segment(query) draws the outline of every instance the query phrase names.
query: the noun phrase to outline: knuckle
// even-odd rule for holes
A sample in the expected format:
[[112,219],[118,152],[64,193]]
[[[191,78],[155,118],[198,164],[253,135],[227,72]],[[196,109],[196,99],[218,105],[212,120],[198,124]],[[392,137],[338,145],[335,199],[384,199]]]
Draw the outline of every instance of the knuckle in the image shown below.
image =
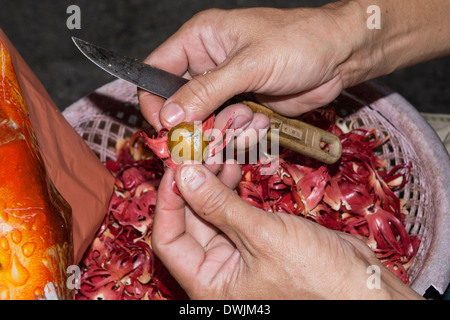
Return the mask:
[[216,23],[218,16],[225,10],[216,8],[210,8],[198,12],[182,26],[186,29],[193,30],[198,33],[203,32],[204,28],[210,25],[214,25]]
[[220,189],[221,188],[211,187],[204,192],[202,196],[202,204],[200,207],[200,213],[206,216],[214,216],[218,214],[223,214],[228,215],[230,210],[227,204],[231,201],[229,194]]
[[192,97],[196,100],[188,99],[191,101],[195,101],[195,105],[196,105],[201,109],[206,108],[213,105],[211,92],[216,92],[216,86],[212,80],[206,75],[199,75],[201,76],[194,77],[185,87],[186,92],[185,93],[188,97]]
[[207,19],[216,19],[218,14],[223,11],[223,9],[215,8],[209,8],[195,14],[193,18],[196,19],[200,20]]

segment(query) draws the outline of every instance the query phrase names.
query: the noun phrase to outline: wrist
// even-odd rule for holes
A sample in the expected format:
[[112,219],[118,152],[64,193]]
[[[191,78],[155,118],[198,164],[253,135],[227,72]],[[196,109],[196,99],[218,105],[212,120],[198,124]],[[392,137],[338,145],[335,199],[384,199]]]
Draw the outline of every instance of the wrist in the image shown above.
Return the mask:
[[340,62],[337,66],[344,88],[350,87],[383,74],[386,71],[382,70],[383,65],[379,63],[383,60],[382,50],[380,52],[380,42],[382,39],[382,32],[379,30],[370,30],[367,26],[367,6],[362,1],[354,0],[345,0],[329,4],[323,7],[329,14],[335,22],[336,26],[334,34],[339,44]]
[[[349,87],[374,78],[391,73],[396,70],[450,54],[450,35],[444,31],[450,29],[450,23],[446,14],[450,8],[450,3],[436,0],[430,0],[425,2],[421,0],[395,1],[383,0],[343,0],[323,7],[328,9],[338,24],[338,29],[340,40],[349,50],[347,57],[339,66],[339,70],[344,86]],[[368,9],[373,5],[380,10],[377,12]],[[379,25],[373,24],[374,19],[379,19]]]

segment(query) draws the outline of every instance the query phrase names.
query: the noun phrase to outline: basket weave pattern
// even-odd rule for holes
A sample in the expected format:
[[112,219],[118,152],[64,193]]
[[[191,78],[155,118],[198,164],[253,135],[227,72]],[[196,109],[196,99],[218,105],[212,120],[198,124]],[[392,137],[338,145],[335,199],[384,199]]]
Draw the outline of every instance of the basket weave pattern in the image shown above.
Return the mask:
[[362,104],[357,98],[344,92],[343,95],[353,99],[361,108],[347,115],[343,120],[348,124],[353,123],[353,128],[376,129],[380,133],[382,138],[389,136],[389,140],[381,146],[380,157],[386,161],[388,171],[395,167],[396,165],[404,163],[411,163],[411,168],[410,181],[400,190],[395,193],[400,200],[404,203],[405,208],[408,212],[405,221],[406,230],[412,235],[417,235],[421,241],[418,251],[412,265],[408,270],[409,282],[413,282],[420,270],[420,264],[425,259],[430,246],[432,236],[432,232],[425,232],[425,225],[434,225],[434,215],[429,213],[434,211],[431,193],[433,189],[427,188],[431,183],[430,178],[422,168],[418,157],[413,146],[407,137],[379,112],[370,106]]
[[[410,136],[395,126],[381,113],[371,105],[369,105],[350,93],[344,92],[334,103],[338,113],[347,124],[352,124],[354,128],[377,129],[382,136],[390,135],[390,139],[380,149],[380,157],[387,162],[387,169],[391,169],[398,164],[408,162],[412,164],[410,181],[402,190],[396,192],[397,196],[403,201],[408,212],[405,222],[406,229],[412,235],[418,235],[421,241],[416,257],[408,270],[408,274],[413,289],[415,280],[419,277],[425,277],[427,281],[437,275],[424,273],[422,269],[430,252],[436,215],[435,201],[433,201],[433,179],[422,160],[421,162]],[[138,128],[148,127],[138,108],[138,102],[135,87],[120,80],[116,80],[100,88],[88,96],[78,101],[64,111],[64,115],[68,121],[98,156],[101,161],[115,158],[115,149],[117,140],[130,138]],[[448,284],[449,271],[447,266],[444,274],[447,278],[443,282]],[[422,284],[416,291],[423,295],[425,289]],[[340,106],[345,107],[339,111]]]

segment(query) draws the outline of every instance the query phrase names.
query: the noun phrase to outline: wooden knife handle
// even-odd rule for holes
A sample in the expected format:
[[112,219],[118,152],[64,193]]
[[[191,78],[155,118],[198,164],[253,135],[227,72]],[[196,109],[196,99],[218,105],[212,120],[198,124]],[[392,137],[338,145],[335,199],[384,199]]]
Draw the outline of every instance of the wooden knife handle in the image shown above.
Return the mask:
[[254,113],[260,112],[266,115],[270,118],[270,128],[268,134],[269,140],[276,133],[279,139],[279,144],[284,147],[300,154],[305,155],[328,164],[334,164],[340,159],[342,152],[342,145],[338,136],[314,126],[298,120],[282,116],[270,109],[257,103],[250,101],[243,101],[241,102],[250,107]]

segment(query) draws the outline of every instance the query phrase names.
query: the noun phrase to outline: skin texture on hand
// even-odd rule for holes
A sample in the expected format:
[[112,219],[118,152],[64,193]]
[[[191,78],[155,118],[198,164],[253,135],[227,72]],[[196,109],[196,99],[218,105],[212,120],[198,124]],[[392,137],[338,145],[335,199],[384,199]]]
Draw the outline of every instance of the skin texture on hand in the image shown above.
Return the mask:
[[[152,237],[153,250],[192,299],[360,299],[421,298],[412,290],[406,286],[381,264],[370,249],[362,242],[350,235],[333,231],[300,217],[282,213],[269,213],[253,207],[245,202],[232,190],[240,180],[240,170],[237,164],[227,164],[217,176],[201,165],[182,165],[174,172],[171,168],[166,171],[159,187],[166,191],[158,193]],[[382,270],[380,289],[369,289],[367,268],[372,265],[378,266]],[[173,193],[171,186],[174,178],[182,196]]]
[[[163,100],[140,90],[140,101],[144,115],[155,128],[170,127],[182,121],[203,120],[228,99],[243,92],[252,92],[258,95],[258,99],[284,115],[293,116],[320,106],[334,99],[343,88],[337,66],[347,58],[348,51],[338,38],[338,25],[328,17],[334,11],[330,9],[294,9],[286,10],[266,8],[227,11],[214,9],[198,14],[149,56],[145,62],[165,70],[193,79],[165,102],[161,112]],[[342,45],[343,50],[335,50]],[[184,115],[176,111],[184,110]]]
[[[447,16],[450,9],[450,1],[432,0],[427,1],[417,0],[400,0],[396,1],[386,0],[350,0],[342,7],[347,13],[346,18],[342,19],[342,25],[346,32],[348,39],[357,34],[356,38],[361,40],[355,43],[352,55],[341,67],[341,73],[345,88],[356,85],[363,82],[415,64],[450,55],[450,21]],[[380,16],[381,22],[380,29],[370,29],[365,26],[370,14],[367,9],[375,4],[380,10]]]
[[[171,37],[153,52],[144,62],[192,80],[166,101],[140,89],[139,97],[143,114],[157,131],[163,126],[169,128],[183,121],[203,120],[232,96],[246,92],[252,92],[258,100],[285,116],[295,116],[331,102],[343,89],[413,64],[450,54],[450,21],[447,17],[450,7],[450,1],[432,0],[428,1],[416,0],[399,1],[383,0],[348,0],[336,2],[319,8],[300,8],[290,9],[256,8],[229,10],[212,9],[199,13],[186,23]],[[375,4],[381,9],[381,30],[367,29],[367,8]]]

